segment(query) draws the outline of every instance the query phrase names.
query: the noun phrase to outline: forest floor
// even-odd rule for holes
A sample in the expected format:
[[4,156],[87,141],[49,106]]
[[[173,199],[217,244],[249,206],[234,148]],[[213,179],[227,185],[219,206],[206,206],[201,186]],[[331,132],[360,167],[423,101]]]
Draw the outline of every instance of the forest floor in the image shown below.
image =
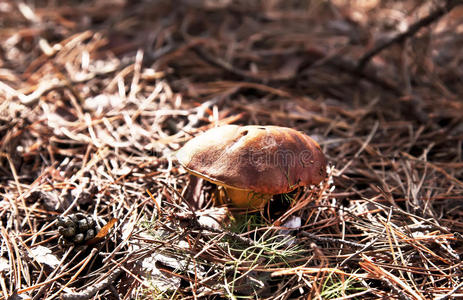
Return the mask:
[[[463,297],[463,26],[463,1],[294,0],[248,1],[212,0],[139,1],[3,0],[0,9],[0,299],[299,299],[451,299]],[[189,139],[208,129],[225,124],[286,126],[302,131],[318,141],[329,162],[329,177],[319,185],[288,197],[276,196],[263,211],[246,211],[214,204],[220,192],[211,182],[193,181],[175,159],[175,154]]]

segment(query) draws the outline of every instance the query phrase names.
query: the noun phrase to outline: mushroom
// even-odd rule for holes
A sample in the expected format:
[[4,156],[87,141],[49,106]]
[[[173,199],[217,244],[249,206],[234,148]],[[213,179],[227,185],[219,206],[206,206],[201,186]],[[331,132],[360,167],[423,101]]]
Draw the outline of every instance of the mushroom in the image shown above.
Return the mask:
[[262,208],[274,194],[282,194],[290,192],[298,187],[319,184],[326,176],[326,159],[319,146],[315,141],[305,134],[290,128],[275,126],[248,126],[226,125],[208,130],[187,142],[177,153],[177,158],[181,165],[190,173],[218,185],[225,187],[228,196],[235,206],[246,208]]

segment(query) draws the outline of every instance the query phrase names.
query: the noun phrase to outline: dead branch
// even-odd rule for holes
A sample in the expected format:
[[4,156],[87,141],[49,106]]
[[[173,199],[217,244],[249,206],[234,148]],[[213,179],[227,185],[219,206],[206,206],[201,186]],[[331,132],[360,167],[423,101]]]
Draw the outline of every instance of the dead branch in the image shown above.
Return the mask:
[[117,268],[112,271],[106,278],[97,283],[92,286],[87,287],[87,288],[80,292],[76,293],[69,293],[61,295],[60,294],[60,299],[65,300],[85,300],[90,299],[98,292],[104,289],[110,285],[114,283],[115,279],[122,273],[122,269],[121,268]]
[[437,21],[451,11],[455,7],[463,4],[463,0],[446,0],[444,5],[437,8],[433,11],[427,16],[421,19],[414,23],[404,32],[399,34],[387,41],[383,43],[378,45],[364,54],[359,60],[356,70],[358,71],[362,71],[371,59],[387,48],[394,44],[402,43],[402,42],[416,34],[420,29],[429,25]]

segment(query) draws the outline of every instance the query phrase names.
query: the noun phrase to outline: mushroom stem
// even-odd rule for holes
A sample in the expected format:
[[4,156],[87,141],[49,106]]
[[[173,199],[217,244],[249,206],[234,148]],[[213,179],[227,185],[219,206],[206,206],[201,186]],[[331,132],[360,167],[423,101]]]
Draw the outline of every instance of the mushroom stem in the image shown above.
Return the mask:
[[228,196],[231,200],[235,206],[243,208],[261,208],[272,198],[272,194],[262,194],[247,190],[243,190],[226,187],[226,191]]

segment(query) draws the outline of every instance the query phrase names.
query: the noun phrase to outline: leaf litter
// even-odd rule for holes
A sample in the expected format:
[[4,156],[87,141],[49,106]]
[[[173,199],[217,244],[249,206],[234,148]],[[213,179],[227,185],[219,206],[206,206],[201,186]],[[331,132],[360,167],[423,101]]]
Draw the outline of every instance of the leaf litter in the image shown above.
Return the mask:
[[[213,1],[205,0],[157,1],[5,1],[0,4],[0,158],[0,298],[49,299],[133,299],[172,298],[347,299],[351,298],[450,299],[463,296],[461,256],[463,252],[463,128],[461,32],[462,1]],[[247,212],[216,205],[224,192],[211,183],[193,181],[174,159],[175,152],[190,138],[210,128],[227,124],[269,124],[291,127],[308,133],[320,143],[330,163],[330,177],[319,186],[276,197],[263,212]],[[98,239],[85,247],[60,245],[57,218],[82,213],[99,225]]]

